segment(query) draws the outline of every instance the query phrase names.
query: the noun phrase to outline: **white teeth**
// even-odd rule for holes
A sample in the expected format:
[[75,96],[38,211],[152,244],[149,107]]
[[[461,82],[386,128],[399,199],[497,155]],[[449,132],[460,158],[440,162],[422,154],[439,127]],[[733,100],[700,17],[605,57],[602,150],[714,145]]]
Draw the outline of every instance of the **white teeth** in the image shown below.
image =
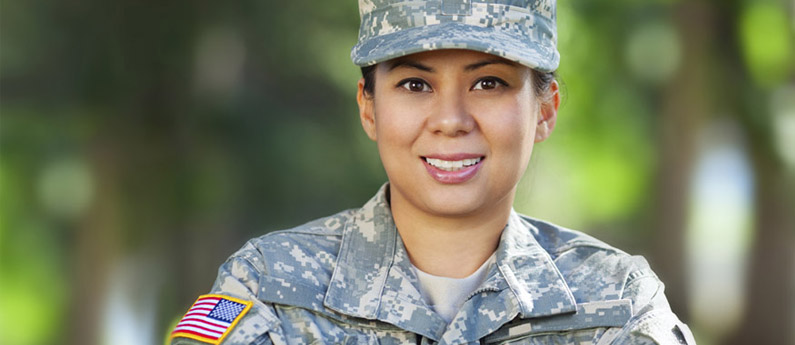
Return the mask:
[[454,171],[462,169],[462,168],[474,165],[480,162],[481,158],[466,159],[462,160],[454,161],[448,161],[439,159],[427,158],[425,160],[431,165],[442,170],[449,171]]

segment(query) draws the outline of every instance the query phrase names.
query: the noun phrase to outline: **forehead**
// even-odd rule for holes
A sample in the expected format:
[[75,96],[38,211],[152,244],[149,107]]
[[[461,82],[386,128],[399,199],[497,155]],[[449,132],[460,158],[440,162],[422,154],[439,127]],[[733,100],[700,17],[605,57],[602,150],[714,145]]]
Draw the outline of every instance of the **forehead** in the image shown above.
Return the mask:
[[454,49],[443,49],[416,53],[389,60],[379,65],[386,71],[390,71],[400,67],[410,67],[431,72],[436,68],[443,67],[455,67],[467,70],[474,70],[487,65],[499,65],[518,70],[529,69],[520,64],[495,55],[470,50]]

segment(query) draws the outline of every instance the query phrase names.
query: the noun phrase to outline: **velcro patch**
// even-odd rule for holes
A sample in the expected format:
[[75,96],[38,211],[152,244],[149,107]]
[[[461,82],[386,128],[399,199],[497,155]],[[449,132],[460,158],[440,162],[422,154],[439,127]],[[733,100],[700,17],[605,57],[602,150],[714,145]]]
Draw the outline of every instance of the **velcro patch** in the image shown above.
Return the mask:
[[208,294],[200,296],[177,325],[171,334],[171,338],[180,337],[184,337],[194,339],[203,342],[216,345],[222,341],[252,306],[252,302],[221,295]]

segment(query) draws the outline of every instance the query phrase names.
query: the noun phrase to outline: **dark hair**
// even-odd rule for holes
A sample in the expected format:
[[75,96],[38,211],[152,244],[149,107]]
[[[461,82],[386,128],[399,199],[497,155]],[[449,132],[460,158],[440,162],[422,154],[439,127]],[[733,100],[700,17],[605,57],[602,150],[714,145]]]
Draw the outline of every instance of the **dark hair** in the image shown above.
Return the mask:
[[364,78],[364,84],[363,91],[366,97],[371,97],[374,95],[375,77],[375,71],[377,64],[375,65],[365,66],[361,68],[362,77]]
[[[543,95],[549,91],[550,86],[554,80],[556,80],[557,76],[555,72],[540,72],[533,69],[532,78],[534,89],[536,95]],[[375,71],[377,64],[375,65],[361,67],[361,72],[364,79],[364,85],[363,90],[366,97],[371,97],[374,95],[375,79]]]

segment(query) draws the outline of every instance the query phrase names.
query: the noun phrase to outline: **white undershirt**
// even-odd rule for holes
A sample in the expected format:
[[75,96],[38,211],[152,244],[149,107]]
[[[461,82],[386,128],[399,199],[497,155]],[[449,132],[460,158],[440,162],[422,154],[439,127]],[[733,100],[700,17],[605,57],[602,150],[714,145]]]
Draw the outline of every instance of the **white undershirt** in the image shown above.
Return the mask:
[[427,303],[445,320],[449,323],[455,316],[468,297],[487,277],[489,264],[495,260],[495,254],[492,254],[475,272],[464,278],[454,278],[442,277],[429,274],[422,271],[412,264],[412,266],[418,278],[422,296]]

